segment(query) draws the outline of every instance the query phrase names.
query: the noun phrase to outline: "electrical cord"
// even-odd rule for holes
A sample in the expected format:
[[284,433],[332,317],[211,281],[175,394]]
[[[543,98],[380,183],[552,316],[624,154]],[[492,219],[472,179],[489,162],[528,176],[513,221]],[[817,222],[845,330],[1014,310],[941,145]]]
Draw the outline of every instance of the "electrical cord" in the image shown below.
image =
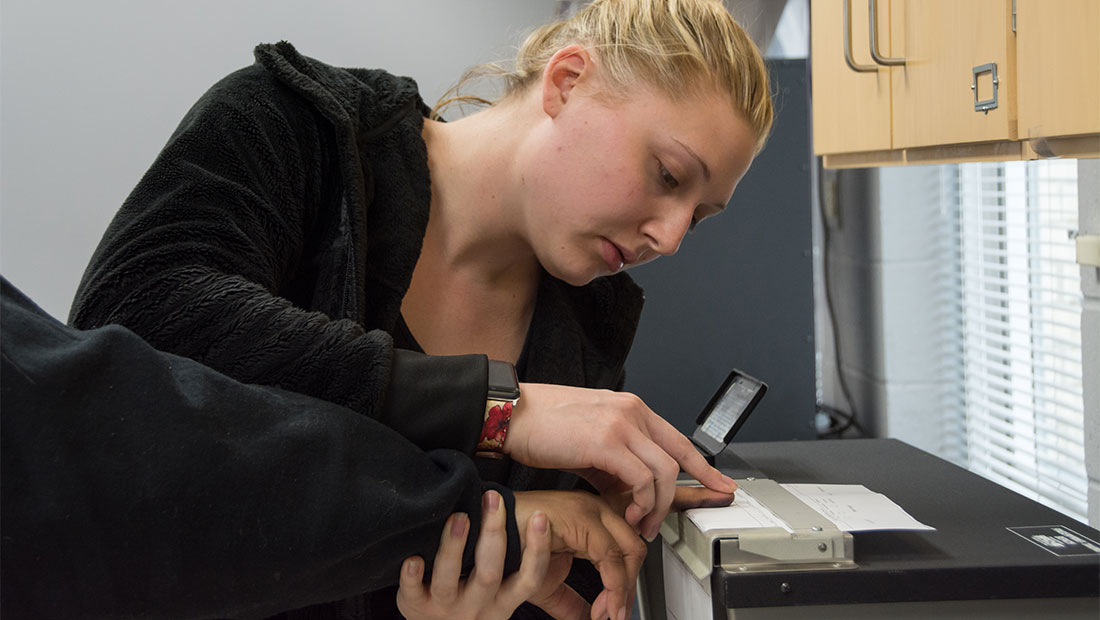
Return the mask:
[[817,410],[828,417],[829,423],[827,427],[818,431],[818,438],[841,438],[846,431],[853,429],[858,433],[858,437],[866,436],[864,430],[859,423],[854,401],[849,390],[843,368],[838,325],[835,314],[830,279],[829,249],[830,239],[830,228],[825,209],[824,171],[820,157],[817,161],[817,179],[818,205],[822,228],[822,269],[826,308],[832,330],[834,355],[837,379],[850,411],[846,412],[823,403],[818,403]]
[[834,438],[843,438],[844,433],[853,428],[857,433],[856,437],[863,437],[867,434],[852,413],[845,412],[822,403],[817,404],[817,412],[826,416],[829,421],[828,426],[818,430],[817,436],[819,439]]

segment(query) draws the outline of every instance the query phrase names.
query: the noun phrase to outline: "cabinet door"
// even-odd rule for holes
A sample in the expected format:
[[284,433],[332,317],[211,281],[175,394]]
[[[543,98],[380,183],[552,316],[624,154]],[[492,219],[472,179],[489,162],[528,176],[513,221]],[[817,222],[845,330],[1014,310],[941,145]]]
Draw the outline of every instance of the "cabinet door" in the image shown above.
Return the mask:
[[[869,72],[856,72],[846,63],[844,48],[844,10],[846,1],[851,5],[852,57],[858,65],[873,65],[869,50],[868,5],[866,0],[812,0],[811,7],[813,133],[815,154],[823,154],[887,150],[891,148],[890,105],[890,72],[886,66]],[[889,32],[887,18],[879,12],[880,32]]]
[[[1017,139],[1015,43],[1011,22],[1011,0],[891,0],[892,55],[906,58],[906,65],[895,67],[892,77],[894,147],[901,148]],[[994,86],[991,72],[981,72],[977,77],[977,93],[972,89],[976,68],[991,65],[997,69],[996,107],[987,111],[975,111],[975,101],[992,99]]]
[[1095,0],[1017,0],[1017,38],[1019,133],[1021,140],[1100,132],[1100,3]]

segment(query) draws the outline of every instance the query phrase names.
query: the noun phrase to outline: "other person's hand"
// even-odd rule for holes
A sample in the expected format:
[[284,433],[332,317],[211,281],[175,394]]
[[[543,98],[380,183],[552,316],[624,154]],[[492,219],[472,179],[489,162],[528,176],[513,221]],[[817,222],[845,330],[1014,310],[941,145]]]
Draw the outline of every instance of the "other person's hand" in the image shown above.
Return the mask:
[[[544,596],[541,592],[549,587],[556,590],[557,584],[547,585],[548,570],[551,566],[549,519],[541,512],[528,513],[520,523],[524,548],[519,571],[507,577],[502,576],[507,547],[505,523],[506,518],[504,502],[496,491],[487,491],[482,498],[482,526],[475,550],[475,567],[466,579],[461,577],[463,551],[467,540],[470,521],[465,513],[455,513],[446,522],[434,563],[430,587],[423,584],[425,566],[422,558],[415,556],[405,559],[401,570],[397,602],[399,610],[408,620],[492,620],[509,618],[515,609],[528,598]],[[562,582],[569,569],[568,561],[562,573],[561,560],[556,560],[550,578]],[[559,620],[573,620],[573,617],[563,617]]]
[[632,499],[622,515],[642,536],[653,540],[674,499],[677,477],[681,468],[710,489],[728,495],[735,491],[737,483],[709,465],[685,436],[647,407],[641,399],[634,394],[547,384],[522,384],[522,397],[514,410],[503,448],[513,459],[528,466],[567,470],[579,474],[603,494],[609,496],[629,491]]

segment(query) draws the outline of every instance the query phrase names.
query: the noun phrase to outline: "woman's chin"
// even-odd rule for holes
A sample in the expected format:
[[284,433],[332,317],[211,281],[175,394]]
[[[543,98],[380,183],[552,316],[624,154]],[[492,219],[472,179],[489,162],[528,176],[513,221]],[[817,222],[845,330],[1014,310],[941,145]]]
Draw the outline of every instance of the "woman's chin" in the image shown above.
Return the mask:
[[590,270],[570,270],[557,273],[547,270],[554,277],[574,287],[583,287],[599,277],[606,275],[602,273],[597,273]]

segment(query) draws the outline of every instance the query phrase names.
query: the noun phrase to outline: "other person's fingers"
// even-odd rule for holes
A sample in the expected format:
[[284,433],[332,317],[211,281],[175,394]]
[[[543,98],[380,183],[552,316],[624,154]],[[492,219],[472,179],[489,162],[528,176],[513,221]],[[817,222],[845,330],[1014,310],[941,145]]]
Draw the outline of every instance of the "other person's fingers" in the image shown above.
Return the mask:
[[429,597],[428,590],[423,583],[425,566],[423,559],[418,556],[412,556],[404,560],[399,577],[399,589],[397,595],[397,602],[399,609],[407,617],[411,617],[419,610],[427,606]]
[[485,492],[482,497],[482,525],[475,549],[475,566],[468,578],[462,598],[464,607],[480,608],[489,604],[496,596],[502,580],[504,559],[507,547],[505,527],[505,512],[502,498],[498,492],[491,490]]
[[502,605],[513,608],[537,595],[544,586],[551,558],[551,538],[549,522],[544,512],[536,511],[528,520],[525,539],[526,543],[519,570],[505,580],[497,596],[498,600]]
[[445,607],[454,604],[459,595],[462,566],[462,557],[469,531],[469,517],[464,513],[455,513],[448,520],[441,535],[439,548],[434,562],[430,588],[430,597],[436,605]]

